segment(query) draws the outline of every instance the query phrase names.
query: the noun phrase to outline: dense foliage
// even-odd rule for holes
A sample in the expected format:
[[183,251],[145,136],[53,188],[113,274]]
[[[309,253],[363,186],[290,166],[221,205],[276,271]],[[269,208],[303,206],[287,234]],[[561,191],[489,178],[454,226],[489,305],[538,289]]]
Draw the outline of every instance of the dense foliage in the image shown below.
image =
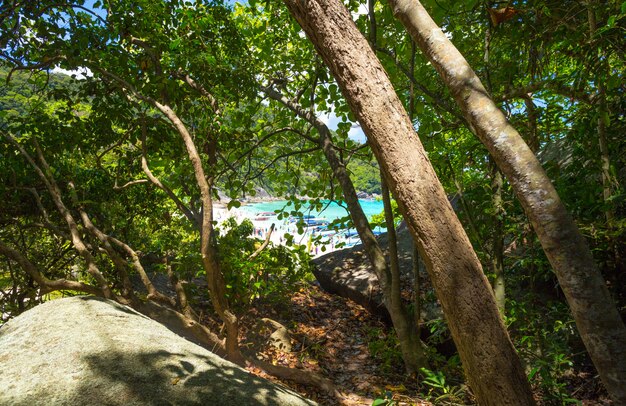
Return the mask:
[[[367,144],[361,145],[348,136],[354,119],[334,80],[285,8],[277,2],[247,2],[152,0],[56,3],[48,0],[37,2],[6,1],[0,8],[0,309],[3,322],[53,295],[77,294],[66,285],[59,289],[43,289],[36,274],[25,270],[24,259],[49,280],[73,280],[94,288],[101,285],[91,263],[120,297],[140,281],[134,258],[150,271],[187,281],[207,274],[202,247],[203,237],[216,247],[228,298],[240,315],[257,299],[281,301],[311,276],[305,248],[271,245],[253,258],[249,256],[261,246],[249,222],[226,221],[214,231],[210,221],[203,221],[205,199],[188,145],[180,139],[179,121],[198,150],[212,197],[237,208],[241,199],[252,198],[262,189],[291,202],[295,214],[306,200],[319,207],[327,200],[343,199],[336,177],[324,157],[315,127],[267,94],[271,87],[312,115],[334,114],[340,121],[331,141],[358,192],[381,195],[380,169]],[[465,57],[539,159],[587,239],[623,317],[626,306],[626,108],[624,71],[626,3],[536,0],[505,2],[424,0],[424,5]],[[594,376],[556,278],[522,209],[488,153],[474,135],[435,72],[400,25],[385,2],[345,1],[361,31],[370,39],[411,119],[491,281],[504,278],[506,289],[505,323],[528,369],[528,377],[547,404],[573,403],[572,376]],[[449,384],[462,382],[462,371],[452,353],[445,357],[432,353],[433,370],[422,374],[432,393],[452,393],[455,402],[464,396]],[[399,358],[392,339],[372,342],[372,352],[387,370]],[[431,337],[446,336],[445,322],[429,329]],[[205,295],[188,282],[184,287],[192,299]],[[91,232],[85,215],[108,239]],[[421,291],[422,300],[435,302],[431,292]],[[77,220],[74,230],[62,206]],[[59,73],[60,68],[77,72],[72,77]],[[367,4],[374,4],[374,13],[366,14]],[[80,239],[87,253],[76,248]],[[384,223],[382,215],[372,225]]]

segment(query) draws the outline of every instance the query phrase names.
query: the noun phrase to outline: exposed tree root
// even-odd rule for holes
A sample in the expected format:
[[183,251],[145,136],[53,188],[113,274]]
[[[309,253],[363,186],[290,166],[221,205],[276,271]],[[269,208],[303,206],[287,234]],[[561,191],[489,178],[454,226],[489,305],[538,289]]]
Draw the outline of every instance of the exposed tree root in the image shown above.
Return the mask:
[[173,309],[151,301],[144,303],[136,310],[148,317],[157,321],[176,333],[191,341],[208,349],[218,355],[222,357],[227,356],[224,342],[214,333],[198,322]]
[[345,395],[339,391],[331,381],[314,372],[281,366],[250,358],[246,359],[250,365],[260,369],[278,378],[289,380],[299,384],[317,387],[326,392],[334,396],[339,400],[345,398]]

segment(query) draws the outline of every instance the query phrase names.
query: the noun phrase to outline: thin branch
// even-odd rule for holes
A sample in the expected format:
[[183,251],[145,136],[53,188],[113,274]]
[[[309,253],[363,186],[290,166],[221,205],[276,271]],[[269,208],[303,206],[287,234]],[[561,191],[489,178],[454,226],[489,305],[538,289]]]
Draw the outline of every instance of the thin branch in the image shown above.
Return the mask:
[[[273,131],[265,135],[255,142],[255,144],[250,147],[231,163],[224,156],[220,154],[219,156],[223,161],[229,168],[232,172],[237,172],[237,170],[234,165],[235,165],[241,160],[246,157],[262,144],[264,142],[273,136],[285,132],[293,132],[301,136],[306,138],[308,136],[297,129],[292,127],[284,127]],[[312,140],[316,143],[319,143],[319,140]],[[223,175],[224,171],[218,175],[220,176]]]
[[64,279],[52,280],[45,277],[32,262],[29,261],[23,254],[0,241],[0,254],[1,254],[13,260],[19,264],[21,268],[29,274],[41,288],[41,294],[49,293],[58,290],[70,290],[77,291],[99,296],[104,296],[103,291],[93,286],[87,285],[81,282],[73,281]]
[[211,107],[214,113],[219,116],[221,113],[217,99],[202,86],[192,79],[187,73],[183,73],[179,71],[179,76],[191,87],[200,93],[204,97],[208,100]]
[[308,154],[317,151],[321,150],[321,146],[316,146],[310,148],[299,150],[292,151],[288,153],[282,154],[275,157],[266,165],[253,176],[246,177],[247,180],[253,180],[261,176],[264,172],[275,164],[278,160],[292,156],[297,155],[304,154]]
[[28,191],[32,194],[35,199],[36,204],[42,213],[44,221],[45,228],[47,228],[54,232],[55,234],[64,238],[71,241],[71,237],[60,229],[53,223],[50,221],[49,216],[41,201],[41,199],[36,189],[26,187],[28,188],[23,188]]
[[392,51],[385,48],[376,47],[376,51],[388,56],[392,59],[396,66],[409,80],[416,87],[424,94],[433,100],[437,106],[460,120],[464,121],[464,117],[452,107],[449,103],[444,100],[442,95],[437,94],[431,91],[421,83],[419,83],[412,72],[398,60],[397,55]]
[[98,166],[100,167],[101,165],[100,161],[104,155],[122,144],[129,136],[135,129],[133,125],[119,140],[105,149],[100,153],[96,155],[96,161]]
[[77,8],[89,14],[94,17],[101,22],[106,26],[107,22],[99,15],[91,9],[77,4],[63,3],[58,3],[56,4],[51,4],[41,9],[39,15],[42,15],[47,9],[56,8]]
[[70,182],[70,195],[75,204],[79,206],[79,213],[86,229],[103,244],[102,249],[112,261],[122,282],[123,290],[122,296],[129,299],[131,303],[137,300],[134,294],[132,285],[127,270],[128,263],[119,254],[112,246],[106,235],[92,223],[89,217],[82,206],[78,203],[78,199],[76,195],[74,186],[72,182]]
[[116,179],[116,183],[113,187],[113,190],[118,190],[116,191],[122,190],[134,185],[140,184],[149,183],[149,179],[139,179],[131,181],[130,181],[121,186],[117,186],[117,181]]
[[142,146],[142,152],[141,163],[142,169],[150,181],[159,188],[165,192],[176,205],[179,210],[184,214],[197,230],[199,230],[201,226],[201,219],[199,219],[197,214],[193,213],[178,197],[171,189],[163,184],[151,171],[148,164],[147,155],[147,145],[146,141],[147,135],[147,128],[144,117],[141,124],[142,134],[141,142]]
[[121,248],[129,257],[130,255],[132,265],[139,275],[148,293],[148,299],[155,300],[173,306],[174,304],[171,299],[157,290],[152,283],[139,259],[137,252],[132,249],[129,245],[109,235],[105,235],[108,242],[115,244]]
[[489,258],[490,258],[489,252],[483,244],[483,240],[474,220],[472,213],[469,208],[469,204],[467,202],[465,198],[463,186],[456,176],[449,158],[447,161],[453,181],[457,189],[456,193],[461,203],[463,210],[466,214],[469,227],[471,232],[474,236],[475,241],[480,247],[483,253]]
[[45,184],[58,210],[67,223],[71,236],[71,240],[76,249],[86,262],[88,271],[96,280],[100,286],[106,298],[115,298],[114,294],[111,290],[106,280],[96,265],[93,257],[82,239],[75,220],[61,199],[61,192],[53,177],[49,166],[43,155],[41,149],[34,138],[33,141],[41,167],[36,163],[30,155],[16,139],[8,133],[2,132],[1,134],[16,146],[20,152],[31,165],[35,171]]
[[594,104],[597,96],[596,94],[590,93],[559,83],[559,81],[552,78],[544,81],[539,81],[529,85],[517,88],[510,88],[505,90],[503,94],[498,97],[495,97],[494,100],[500,102],[518,98],[523,99],[528,98],[528,95],[534,93],[544,90],[548,90],[556,94],[583,102],[587,104]]
[[201,255],[203,267],[206,272],[208,285],[213,307],[225,324],[227,332],[226,343],[227,352],[231,361],[237,362],[241,360],[242,356],[238,346],[238,317],[231,311],[225,291],[225,281],[220,269],[216,250],[213,245],[212,206],[213,208],[211,191],[213,179],[206,176],[201,159],[191,134],[185,125],[172,108],[138,92],[131,84],[115,75],[98,67],[94,67],[97,71],[114,80],[120,85],[130,91],[139,99],[147,102],[159,110],[170,121],[182,139],[187,151],[188,157],[192,165],[196,182],[200,191],[203,205],[202,209],[201,244]]
[[253,252],[248,258],[248,260],[251,260],[258,256],[269,244],[270,242],[272,232],[274,231],[275,225],[273,222],[266,236],[265,240],[258,249]]
[[9,84],[12,76],[15,71],[26,70],[37,70],[45,68],[49,68],[53,64],[58,61],[66,59],[64,58],[66,57],[58,56],[47,59],[45,62],[36,63],[29,65],[24,65],[19,62],[13,58],[9,58],[4,52],[3,55],[13,62],[16,66],[12,67],[7,76],[6,80],[6,84]]

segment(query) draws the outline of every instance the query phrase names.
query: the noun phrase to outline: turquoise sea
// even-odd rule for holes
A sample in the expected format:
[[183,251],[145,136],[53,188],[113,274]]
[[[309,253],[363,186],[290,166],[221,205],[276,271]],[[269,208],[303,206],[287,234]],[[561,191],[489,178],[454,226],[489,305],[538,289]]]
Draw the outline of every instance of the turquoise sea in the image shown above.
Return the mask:
[[[324,218],[330,221],[347,216],[348,214],[347,209],[335,202],[325,201],[324,209],[321,211],[314,210],[306,207],[299,208],[304,215],[311,215],[317,217]],[[245,204],[240,207],[241,210],[252,215],[262,212],[274,212],[277,210],[284,210],[288,213],[294,210],[293,205],[288,205],[289,202],[285,200],[277,201],[264,202]],[[381,200],[367,199],[361,199],[359,202],[369,220],[374,214],[380,214],[383,210],[383,203]]]

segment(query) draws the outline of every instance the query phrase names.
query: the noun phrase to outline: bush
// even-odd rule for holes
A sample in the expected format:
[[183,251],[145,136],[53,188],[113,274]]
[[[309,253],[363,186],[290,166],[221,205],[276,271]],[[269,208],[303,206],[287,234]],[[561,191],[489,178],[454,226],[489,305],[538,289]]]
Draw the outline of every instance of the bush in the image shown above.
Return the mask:
[[244,307],[249,305],[253,300],[262,298],[272,302],[279,302],[285,300],[292,291],[296,290],[298,284],[310,280],[312,276],[309,264],[310,257],[302,246],[288,247],[270,244],[253,259],[249,259],[250,255],[261,245],[262,241],[252,237],[253,231],[253,224],[247,219],[238,224],[234,218],[230,218],[223,223],[217,234],[220,260],[227,287],[227,294],[235,307]]

